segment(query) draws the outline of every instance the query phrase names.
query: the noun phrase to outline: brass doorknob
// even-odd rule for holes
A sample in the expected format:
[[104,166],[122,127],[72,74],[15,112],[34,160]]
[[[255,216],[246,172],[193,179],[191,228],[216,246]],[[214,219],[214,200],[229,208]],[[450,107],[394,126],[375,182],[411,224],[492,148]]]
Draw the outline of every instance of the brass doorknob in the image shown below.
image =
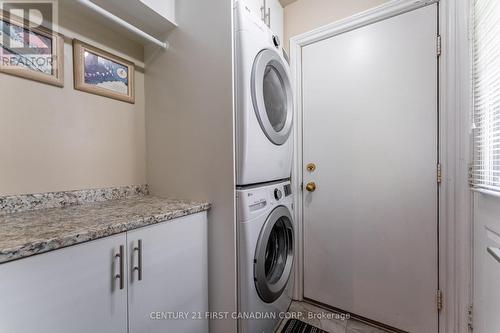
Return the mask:
[[314,192],[316,190],[316,186],[315,182],[309,182],[306,186],[306,190],[309,192]]
[[315,163],[308,163],[306,167],[307,171],[312,172],[316,170],[316,166]]

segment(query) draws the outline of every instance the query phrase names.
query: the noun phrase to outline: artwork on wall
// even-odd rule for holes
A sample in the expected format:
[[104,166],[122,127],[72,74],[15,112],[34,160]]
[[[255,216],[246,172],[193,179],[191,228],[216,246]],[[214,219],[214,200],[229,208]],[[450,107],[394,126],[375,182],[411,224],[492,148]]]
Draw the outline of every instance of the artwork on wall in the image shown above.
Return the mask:
[[119,100],[131,103],[135,103],[135,67],[133,63],[92,46],[84,43],[78,40],[73,40],[74,56],[74,81],[75,89]]
[[64,85],[64,41],[63,37],[53,31],[40,26],[35,28],[31,27],[18,17],[0,11],[0,72],[29,79],[61,87]]

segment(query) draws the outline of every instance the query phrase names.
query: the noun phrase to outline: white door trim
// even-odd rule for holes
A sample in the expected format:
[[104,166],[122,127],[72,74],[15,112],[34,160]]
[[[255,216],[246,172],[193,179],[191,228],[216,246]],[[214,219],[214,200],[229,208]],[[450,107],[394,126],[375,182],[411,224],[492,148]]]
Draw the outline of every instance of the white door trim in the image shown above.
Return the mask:
[[443,52],[440,61],[440,157],[443,167],[444,177],[440,192],[440,285],[445,297],[445,303],[440,318],[440,332],[451,333],[461,333],[470,332],[468,310],[472,303],[473,245],[473,213],[472,197],[468,182],[468,167],[472,160],[471,127],[472,112],[471,89],[471,52],[469,23],[471,15],[470,0],[440,0],[440,33],[442,37]]
[[[439,30],[442,37],[443,52],[440,58],[439,111],[439,158],[442,164],[443,180],[439,190],[439,285],[444,294],[444,306],[439,317],[440,332],[451,333],[468,333],[467,311],[471,302],[472,250],[472,207],[467,175],[470,157],[470,139],[469,135],[470,111],[469,65],[470,59],[468,38],[469,0],[440,0],[439,5]],[[295,92],[294,127],[294,156],[292,172],[293,185],[296,194],[294,204],[296,208],[294,212],[298,236],[296,247],[295,282],[295,299],[303,300],[303,240],[302,173],[303,163],[302,148],[303,138],[302,69],[302,48],[307,45],[416,9],[438,2],[438,0],[394,0],[374,8],[294,37],[290,41],[291,68],[293,88]]]
[[365,26],[406,12],[438,2],[440,0],[393,0],[381,5],[346,18],[326,25],[294,37],[290,41],[290,51],[292,52],[298,47],[300,48],[309,44],[329,38],[339,34]]

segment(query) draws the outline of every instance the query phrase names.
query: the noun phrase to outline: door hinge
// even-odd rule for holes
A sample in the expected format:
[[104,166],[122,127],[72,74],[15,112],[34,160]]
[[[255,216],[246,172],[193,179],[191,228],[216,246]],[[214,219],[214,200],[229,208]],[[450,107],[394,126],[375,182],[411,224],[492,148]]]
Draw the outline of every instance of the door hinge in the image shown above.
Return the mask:
[[441,35],[437,35],[436,42],[436,53],[438,57],[441,55],[442,51],[442,40]]
[[436,299],[437,306],[437,310],[440,311],[443,309],[443,298],[444,298],[443,294],[441,290],[437,290]]
[[468,168],[468,182],[471,187],[474,185],[474,174],[473,176],[474,171],[473,164],[471,163],[469,163]]
[[469,330],[473,331],[473,304],[470,304],[468,308],[468,314],[467,321]]
[[300,189],[302,192],[304,187],[303,183],[303,181],[300,185]]
[[440,163],[438,163],[437,166],[437,183],[440,184],[442,183],[442,167]]

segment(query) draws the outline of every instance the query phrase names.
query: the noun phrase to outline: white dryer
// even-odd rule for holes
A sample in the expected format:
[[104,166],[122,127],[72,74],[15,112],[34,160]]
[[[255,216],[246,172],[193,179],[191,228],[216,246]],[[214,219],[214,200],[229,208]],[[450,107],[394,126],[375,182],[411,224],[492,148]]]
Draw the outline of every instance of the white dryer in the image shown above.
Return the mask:
[[239,0],[234,4],[235,30],[235,65],[236,111],[236,184],[240,186],[261,183],[289,178],[291,174],[293,148],[292,135],[293,111],[293,98],[289,67],[282,54],[279,40],[259,18],[257,14],[253,13],[243,0]]
[[246,187],[242,189],[237,189],[237,211],[239,236],[238,293],[240,321],[239,320],[239,333],[273,333],[281,319],[288,309],[292,300],[294,247],[293,198],[289,181],[268,184],[260,187]]

